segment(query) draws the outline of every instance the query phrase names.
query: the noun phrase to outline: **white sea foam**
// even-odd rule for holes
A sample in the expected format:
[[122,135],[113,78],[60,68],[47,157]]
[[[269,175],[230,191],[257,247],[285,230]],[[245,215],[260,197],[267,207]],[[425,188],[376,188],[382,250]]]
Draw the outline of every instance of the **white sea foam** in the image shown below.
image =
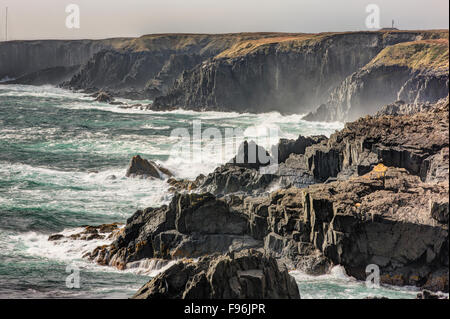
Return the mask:
[[310,275],[298,270],[290,271],[290,275],[294,277],[299,287],[300,292],[302,299],[362,299],[368,297],[379,297],[384,296],[390,298],[414,298],[419,290],[415,287],[395,287],[386,285],[382,285],[378,288],[367,288],[364,281],[359,281],[348,275],[343,267],[338,265],[332,268],[327,274],[316,276]]
[[133,262],[127,264],[125,271],[131,272],[142,275],[147,275],[151,277],[155,277],[160,273],[171,267],[171,266],[179,261],[175,260],[166,260],[154,258],[148,258]]
[[[1,206],[12,205],[16,207],[35,207],[39,208],[72,210],[113,216],[122,219],[130,215],[134,209],[152,206],[158,206],[171,200],[167,190],[169,185],[164,180],[131,178],[125,177],[125,168],[110,169],[96,173],[84,172],[62,171],[44,167],[35,167],[23,164],[0,163],[0,180],[16,181],[15,185],[8,190],[10,200],[0,202]],[[41,184],[41,187],[29,189],[21,186],[28,181]]]

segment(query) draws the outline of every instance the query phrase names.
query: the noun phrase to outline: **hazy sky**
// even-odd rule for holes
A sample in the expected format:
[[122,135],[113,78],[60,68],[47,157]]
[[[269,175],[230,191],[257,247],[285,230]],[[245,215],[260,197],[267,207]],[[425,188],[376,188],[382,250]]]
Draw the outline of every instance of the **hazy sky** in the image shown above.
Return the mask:
[[[5,7],[9,6],[9,39],[76,38],[98,38],[128,36],[138,36],[151,33],[212,33],[270,31],[297,32],[310,32],[366,30],[365,21],[368,14],[365,9],[368,4],[377,4],[380,9],[381,26],[390,26],[391,20],[395,18],[396,26],[402,29],[432,29],[449,27],[449,0],[326,0],[322,1],[316,0],[123,0],[119,1],[101,0],[0,0],[0,40],[4,40],[5,30]],[[80,29],[68,29],[65,25],[67,14],[64,9],[71,3],[80,5]]]

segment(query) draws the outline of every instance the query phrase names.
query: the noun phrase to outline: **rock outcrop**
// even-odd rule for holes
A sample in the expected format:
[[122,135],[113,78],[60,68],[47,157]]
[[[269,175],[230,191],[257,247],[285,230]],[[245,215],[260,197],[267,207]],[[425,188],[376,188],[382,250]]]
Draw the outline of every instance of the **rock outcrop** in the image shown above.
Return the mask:
[[[309,120],[337,120],[354,119],[358,116],[372,113],[374,108],[397,100],[397,93],[402,92],[401,97],[408,101],[412,99],[411,93],[418,88],[420,92],[414,101],[434,101],[445,96],[445,83],[448,90],[448,69],[435,73],[437,66],[431,65],[427,72],[413,70],[396,60],[391,66],[370,68],[371,64],[387,48],[404,43],[414,43],[419,40],[432,38],[445,39],[445,32],[365,32],[307,35],[294,35],[263,40],[247,41],[237,44],[198,66],[182,73],[168,93],[155,99],[154,105],[159,109],[166,107],[176,107],[200,110],[228,110],[242,112],[257,112],[278,111],[284,113],[303,113],[311,110],[317,105],[324,103],[330,104],[323,118],[308,116]],[[346,97],[351,97],[352,106],[347,106]],[[423,52],[427,48],[418,48]],[[446,50],[448,58],[448,41]],[[444,42],[440,47],[446,47]],[[371,105],[362,105],[367,102]]]
[[63,239],[78,240],[84,240],[88,241],[96,239],[114,239],[120,231],[120,223],[113,223],[111,224],[104,224],[96,226],[84,226],[82,230],[78,232],[66,236],[62,234],[53,234],[49,236],[48,241],[58,241]]
[[[314,112],[308,114],[303,119],[313,121],[351,121],[366,115],[373,115],[379,110],[380,106],[400,100],[410,104],[415,104],[429,102],[433,103],[449,94],[449,75],[448,60],[449,56],[448,39],[435,39],[414,41],[397,44],[384,49],[371,61],[361,69],[347,77],[331,94],[329,100]],[[402,111],[405,115],[405,106]]]
[[121,235],[108,247],[100,247],[93,252],[90,257],[99,263],[114,266],[123,269],[127,263],[139,260],[143,258],[160,258],[173,259],[186,257],[193,258],[215,253],[224,253],[247,248],[262,247],[262,242],[255,239],[248,235],[248,223],[245,215],[232,209],[225,200],[216,199],[212,194],[176,194],[169,205],[158,208],[148,208],[142,211],[140,210],[127,220],[127,223]]
[[102,91],[99,92],[94,94],[95,98],[95,101],[104,103],[108,103],[113,102],[113,98],[107,93]]
[[288,274],[287,270],[280,270],[275,259],[265,256],[260,252],[252,250],[248,250],[240,252],[202,257],[198,262],[180,261],[145,284],[132,298],[139,299],[269,299],[301,299],[295,279]]
[[[72,75],[72,67],[80,67],[89,61],[95,53],[105,49],[117,48],[126,39],[107,39],[103,40],[43,40],[21,41],[9,41],[0,43],[0,79],[7,77],[14,79],[23,79],[25,84],[54,84],[56,79],[61,79],[63,74]],[[33,77],[38,82],[31,81],[32,74],[45,73],[49,74],[51,69],[55,77],[49,75],[47,83],[43,83],[39,77]],[[67,73],[60,71],[66,68]]]
[[138,155],[137,155],[132,158],[128,169],[127,168],[126,177],[134,177],[138,176],[146,178],[147,177],[162,179],[166,176],[166,177],[170,177],[174,175],[168,170],[160,165],[159,165],[152,161],[147,160],[142,158]]
[[[300,269],[310,274],[324,274],[332,265],[341,264],[350,275],[362,280],[366,278],[365,268],[370,264],[376,264],[380,269],[382,282],[395,285],[413,285],[434,291],[448,291],[449,244],[448,235],[449,186],[448,129],[448,98],[413,114],[368,116],[346,125],[344,129],[329,137],[301,137],[295,141],[282,141],[276,146],[283,161],[275,175],[261,174],[256,167],[239,166],[234,163],[227,163],[208,176],[199,177],[195,182],[195,193],[175,193],[169,205],[137,211],[111,245],[99,247],[89,255],[92,260],[123,269],[132,262],[148,258],[160,258],[168,260],[183,258],[195,258],[216,253],[224,254],[256,247],[288,267]],[[267,186],[276,181],[281,189],[272,192]],[[184,293],[187,282],[176,293],[179,297]],[[298,187],[296,177],[306,183]],[[209,187],[215,194],[202,192]],[[289,171],[294,177],[280,175]]]
[[66,88],[88,92],[107,91],[114,95],[131,99],[150,99],[155,101],[144,108],[155,110],[172,110],[176,108],[247,112],[260,112],[276,111],[284,113],[306,113],[321,105],[318,111],[309,115],[308,120],[350,120],[362,115],[371,114],[377,111],[379,106],[401,99],[409,103],[434,102],[448,93],[448,63],[442,62],[448,59],[448,31],[389,31],[306,34],[271,33],[207,34],[162,34],[120,39],[64,41],[10,41],[0,44],[0,80],[6,78],[15,79],[13,83],[38,84],[59,84]]
[[308,166],[317,181],[324,182],[330,177],[339,177],[339,175],[361,175],[369,171],[378,163],[383,163],[387,166],[406,168],[410,173],[420,176],[423,181],[429,181],[436,180],[445,181],[448,174],[448,163],[446,168],[445,162],[448,158],[449,137],[448,132],[448,97],[435,105],[426,112],[421,112],[411,115],[366,117],[347,124],[344,129],[334,134],[326,141],[306,149],[303,159],[307,161]]

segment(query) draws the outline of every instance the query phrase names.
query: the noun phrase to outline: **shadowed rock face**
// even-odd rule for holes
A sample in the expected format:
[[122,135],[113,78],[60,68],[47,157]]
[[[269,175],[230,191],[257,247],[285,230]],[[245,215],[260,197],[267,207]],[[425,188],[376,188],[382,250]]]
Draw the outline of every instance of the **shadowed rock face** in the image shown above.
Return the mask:
[[247,299],[300,299],[298,288],[294,278],[289,275],[286,269],[280,270],[275,259],[265,256],[260,251],[248,250],[221,256],[215,255],[202,258],[196,263],[181,261],[155,277],[141,288],[132,298],[139,299]]
[[[197,191],[201,193],[206,186],[221,194],[220,199],[210,193],[175,194],[169,205],[137,212],[128,220],[125,228],[111,245],[97,248],[89,256],[101,264],[108,264],[123,269],[131,262],[147,258],[194,258],[217,253],[237,252],[249,248],[263,249],[266,254],[291,267],[301,269],[310,274],[323,274],[334,264],[343,265],[349,274],[359,279],[366,279],[366,265],[375,264],[380,268],[382,282],[397,285],[413,285],[436,291],[448,291],[449,244],[448,237],[448,195],[449,191],[448,148],[448,98],[430,106],[418,108],[422,112],[414,113],[407,107],[407,115],[390,115],[368,116],[351,123],[328,139],[322,137],[300,138],[296,141],[282,141],[277,148],[285,150],[286,161],[280,164],[279,172],[270,177],[279,181],[287,176],[276,175],[289,170],[296,176],[303,174],[313,179],[309,186],[284,188],[268,193],[258,191],[267,190],[266,175],[260,173],[254,168],[226,164],[208,176],[198,179]],[[188,281],[180,286],[176,296],[182,296]],[[209,286],[203,277],[201,287]],[[235,183],[230,182],[237,177],[242,177]],[[161,286],[155,283],[159,294]]]
[[334,89],[326,103],[322,105],[314,112],[309,113],[304,119],[314,121],[351,121],[366,115],[373,115],[379,110],[380,106],[399,100],[412,104],[429,102],[433,103],[447,96],[449,88],[448,65],[448,39],[436,39],[405,42],[390,46],[384,49],[365,66],[349,76],[338,86]]
[[248,223],[244,215],[231,209],[225,201],[217,199],[212,194],[186,194],[182,195],[176,194],[169,206],[163,206],[159,208],[148,208],[143,211],[137,211],[133,216],[129,218],[121,236],[108,247],[102,247],[91,253],[91,258],[102,264],[107,264],[124,269],[127,263],[145,258],[164,258],[168,259],[185,257],[193,258],[208,254],[252,247],[262,247],[262,242],[254,239],[248,235]]
[[[160,109],[164,107],[177,107],[202,110],[207,109],[257,112],[278,111],[288,113],[301,113],[309,111],[322,103],[330,105],[324,115],[314,114],[306,117],[310,120],[328,120],[333,121],[354,119],[361,115],[372,114],[381,105],[396,101],[400,91],[401,97],[408,101],[434,101],[445,96],[445,84],[448,92],[448,65],[446,71],[438,74],[417,72],[399,63],[387,66],[374,66],[368,70],[371,61],[386,47],[432,36],[415,32],[369,33],[353,33],[320,35],[306,39],[270,43],[253,50],[229,50],[220,54],[213,59],[203,62],[201,66],[185,71],[166,95],[156,98],[154,106]],[[418,93],[412,96],[415,89]],[[346,101],[349,96],[352,101]]]
[[[57,79],[61,79],[60,84],[63,80],[60,71],[50,76],[49,71],[44,72],[44,70],[61,70],[65,68],[67,72],[66,75],[73,75],[71,68],[76,66],[80,67],[86,63],[92,58],[94,54],[102,50],[115,48],[121,42],[128,41],[125,39],[107,39],[103,40],[44,40],[22,41],[10,41],[0,43],[0,80],[5,77],[14,78],[23,78],[25,84],[55,84]],[[31,74],[39,74],[43,76],[49,75],[48,80],[42,83],[42,78],[38,77],[32,77]]]
[[157,164],[152,161],[147,160],[142,158],[138,155],[137,155],[132,158],[128,170],[127,168],[126,176],[129,177],[141,176],[142,177],[149,177],[161,179],[165,176],[171,177],[172,173],[168,170]]
[[[309,115],[307,119],[325,121],[352,120],[362,115],[374,114],[381,105],[401,99],[411,103],[428,101],[433,102],[445,96],[448,91],[448,68],[429,63],[427,48],[417,47],[416,42],[436,40],[443,48],[449,32],[443,31],[381,31],[313,34],[262,33],[225,34],[221,35],[194,35],[178,34],[150,35],[137,38],[84,41],[16,41],[0,44],[0,80],[5,77],[16,78],[15,83],[39,84],[48,83],[60,83],[63,87],[90,92],[102,90],[110,92],[114,95],[134,99],[151,99],[155,102],[148,109],[161,110],[171,110],[177,108],[204,110],[299,113],[313,111],[318,105],[325,104],[318,111]],[[426,70],[418,69],[414,63],[404,65],[402,59],[390,60],[386,58],[385,49],[408,43],[425,56]]]

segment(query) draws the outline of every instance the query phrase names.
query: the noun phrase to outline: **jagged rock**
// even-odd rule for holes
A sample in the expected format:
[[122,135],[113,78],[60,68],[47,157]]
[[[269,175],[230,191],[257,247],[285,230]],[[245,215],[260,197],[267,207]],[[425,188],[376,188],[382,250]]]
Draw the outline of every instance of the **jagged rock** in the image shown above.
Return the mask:
[[446,224],[448,224],[449,220],[449,202],[447,201],[442,201],[438,202],[430,200],[430,208],[431,216],[436,220],[441,223]]
[[[398,285],[413,285],[432,290],[448,291],[449,244],[448,239],[448,153],[448,101],[425,112],[407,115],[367,117],[346,125],[342,131],[305,148],[304,154],[291,154],[279,168],[291,169],[326,183],[316,184],[303,188],[291,187],[266,194],[260,191],[267,189],[269,184],[256,169],[241,167],[228,163],[206,177],[197,190],[202,191],[203,187],[210,187],[220,198],[210,194],[176,194],[169,205],[136,212],[113,244],[96,249],[90,256],[99,263],[112,265],[122,269],[131,262],[147,258],[160,258],[169,259],[199,257],[217,252],[224,253],[252,247],[262,249],[269,255],[291,267],[301,269],[312,274],[322,274],[335,264],[343,265],[348,274],[362,280],[366,278],[366,265],[376,264],[380,267],[382,283]],[[271,182],[281,180],[281,175],[273,175]]]
[[448,225],[438,224],[432,219],[429,208],[429,201],[444,200],[448,198],[448,184],[423,184],[418,177],[409,175],[405,170],[389,168],[384,172],[378,172],[344,182],[336,182],[324,185],[310,186],[305,192],[304,203],[305,211],[310,227],[310,241],[334,263],[343,265],[349,274],[360,279],[365,279],[364,269],[369,264],[376,264],[381,268],[383,282],[400,285],[423,285],[433,271],[448,264]]
[[[446,267],[441,268],[434,271],[427,277],[427,280],[423,286],[424,289],[427,289],[433,291],[444,292],[448,292],[449,290],[449,271],[448,262],[446,266]],[[448,246],[443,248],[448,250]]]
[[90,259],[94,259],[101,264],[108,264],[123,269],[127,263],[146,258],[163,258],[170,259],[186,257],[192,258],[217,252],[226,252],[230,250],[238,250],[253,247],[261,247],[263,243],[248,235],[248,222],[242,213],[232,210],[225,201],[217,199],[211,194],[175,194],[170,205],[157,208],[148,208],[143,211],[138,211],[127,220],[127,224],[119,237],[108,247],[99,248],[90,255]]
[[410,173],[420,176],[423,181],[443,181],[448,180],[448,142],[449,138],[448,113],[448,98],[431,106],[427,112],[420,112],[412,115],[365,117],[353,122],[346,124],[343,130],[331,135],[329,139],[313,145],[306,148],[304,156],[299,159],[305,162],[306,167],[317,182],[324,182],[331,177],[339,178],[340,172],[349,177],[353,175],[362,175],[368,172],[376,165],[381,162],[388,166],[392,166],[406,168]]
[[[426,111],[430,105],[414,106],[413,104],[433,103],[448,95],[449,87],[448,64],[448,41],[433,40],[425,41],[420,40],[401,43],[386,47],[373,59],[365,66],[349,76],[338,86],[332,91],[327,102],[319,106],[316,111],[308,114],[303,120],[324,121],[351,121],[363,116],[376,114],[382,105],[389,104],[400,99],[407,103],[395,103],[384,108],[382,112],[387,114],[394,115],[400,114],[409,115],[418,111]],[[427,59],[428,55],[433,55],[432,63]]]
[[174,175],[168,170],[152,161],[147,160],[142,158],[138,155],[135,155],[132,159],[126,173],[127,177],[137,176],[150,177],[161,179],[163,178],[163,174],[170,177]]
[[216,255],[201,258],[197,263],[189,262],[179,262],[158,275],[142,287],[132,298],[139,299],[158,299],[162,298],[175,299],[294,299],[301,298],[295,279],[288,274],[286,269],[280,270],[276,261],[272,258],[265,256],[260,252],[252,250],[246,250],[236,253],[232,253],[225,255]]
[[108,93],[104,92],[98,92],[95,96],[95,101],[99,102],[108,103],[113,102],[113,99]]
[[54,241],[59,240],[65,237],[63,236],[65,235],[59,234],[52,234],[54,235],[50,235],[48,239],[48,241]]
[[260,168],[271,164],[273,161],[270,154],[262,147],[258,145],[253,141],[249,142],[245,141],[239,146],[238,151],[236,156],[227,163],[231,164],[235,166],[241,167],[258,170]]
[[313,136],[307,137],[301,136],[296,140],[281,139],[279,143],[273,147],[277,150],[270,152],[273,154],[277,153],[278,157],[278,163],[282,163],[286,161],[292,154],[304,154],[307,147],[322,142],[320,141],[326,140],[326,136],[320,135],[322,136]]
[[169,178],[167,182],[172,187],[168,190],[171,192],[191,191],[197,189],[202,182],[205,178],[204,174],[200,174],[195,180],[185,180],[181,179]]
[[403,115],[411,115],[420,112],[426,112],[433,108],[434,104],[428,102],[426,103],[407,103],[404,101],[400,100],[391,104],[385,105],[381,110],[376,113],[376,116],[390,115],[394,116]]
[[437,294],[427,290],[423,290],[423,291],[417,294],[416,299],[448,299],[448,297]]
[[271,174],[261,174],[257,170],[234,165],[235,164],[226,164],[219,167],[211,173],[206,176],[198,188],[204,192],[210,192],[216,195],[243,192],[243,193],[264,192],[267,187],[277,180],[278,176]]
[[73,234],[67,237],[62,234],[54,234],[49,236],[48,241],[56,241],[67,238],[74,240],[87,240],[87,241],[95,239],[112,239],[116,236],[119,231],[119,223],[113,223],[111,224],[104,224],[96,226],[82,226],[85,228],[81,232]]

